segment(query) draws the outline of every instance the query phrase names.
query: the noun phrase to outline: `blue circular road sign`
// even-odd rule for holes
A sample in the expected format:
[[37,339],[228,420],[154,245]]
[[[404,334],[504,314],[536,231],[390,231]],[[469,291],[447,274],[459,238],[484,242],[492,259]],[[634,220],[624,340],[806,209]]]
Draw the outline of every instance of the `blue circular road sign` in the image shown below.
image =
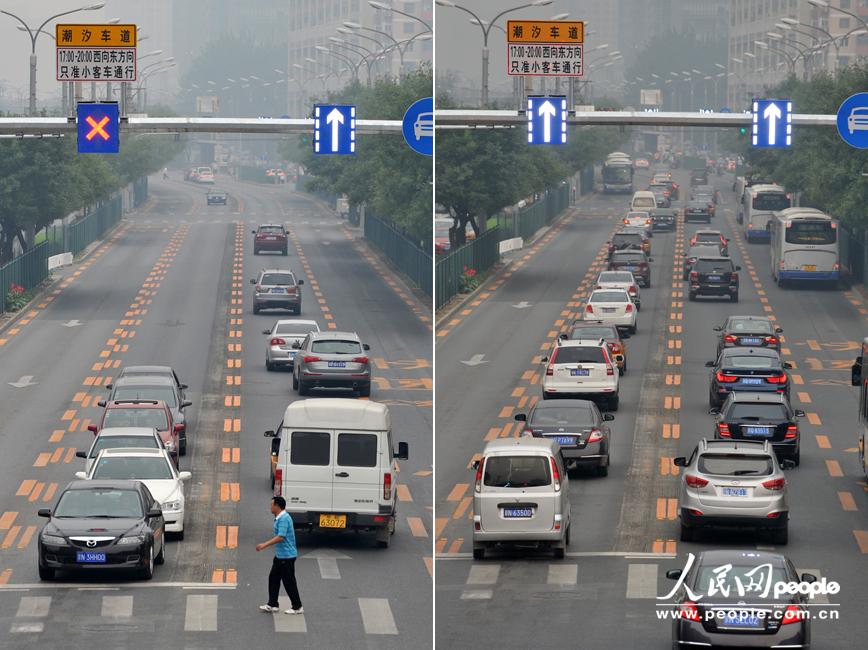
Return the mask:
[[434,148],[434,119],[433,98],[428,97],[415,101],[407,110],[403,119],[402,128],[404,139],[413,150],[421,154],[431,156]]
[[853,148],[868,149],[868,91],[852,95],[842,103],[837,113],[837,129],[842,139]]

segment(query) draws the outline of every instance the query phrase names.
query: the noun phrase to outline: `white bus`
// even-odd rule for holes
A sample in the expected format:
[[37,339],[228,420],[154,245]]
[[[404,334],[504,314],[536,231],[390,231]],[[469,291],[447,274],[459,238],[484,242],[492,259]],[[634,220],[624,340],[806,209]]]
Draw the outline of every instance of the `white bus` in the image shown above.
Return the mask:
[[770,242],[768,227],[774,216],[774,213],[791,207],[790,197],[782,186],[770,184],[756,184],[745,188],[741,210],[742,214],[742,228],[746,242]]
[[632,160],[625,154],[620,154],[616,152],[607,157],[602,166],[602,171],[603,193],[626,193],[631,194],[633,191],[633,175],[634,173]]
[[840,277],[838,221],[816,209],[804,207],[793,207],[777,212],[770,225],[771,249],[771,274],[780,287],[784,282],[792,280],[823,281],[837,283]]

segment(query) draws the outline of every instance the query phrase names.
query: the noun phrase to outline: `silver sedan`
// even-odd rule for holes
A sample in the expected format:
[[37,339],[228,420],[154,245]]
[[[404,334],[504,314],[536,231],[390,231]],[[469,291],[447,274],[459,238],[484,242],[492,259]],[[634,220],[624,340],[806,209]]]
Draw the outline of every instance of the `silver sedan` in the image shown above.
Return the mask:
[[308,334],[297,352],[293,372],[293,388],[297,390],[300,396],[305,396],[313,388],[344,388],[358,391],[360,397],[369,397],[371,388],[371,364],[366,352],[371,348],[362,342],[356,333],[328,331]]
[[263,334],[267,336],[266,341],[265,365],[267,370],[272,371],[281,366],[287,366],[292,369],[297,351],[308,334],[312,332],[320,332],[320,328],[317,322],[313,320],[289,319],[277,320],[270,329],[263,330]]

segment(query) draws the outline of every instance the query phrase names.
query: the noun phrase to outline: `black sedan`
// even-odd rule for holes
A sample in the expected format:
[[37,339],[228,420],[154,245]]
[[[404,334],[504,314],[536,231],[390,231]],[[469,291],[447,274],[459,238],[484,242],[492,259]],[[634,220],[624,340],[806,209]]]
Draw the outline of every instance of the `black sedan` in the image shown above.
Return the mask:
[[220,191],[211,191],[206,194],[207,205],[224,205],[224,206],[228,204],[228,196],[226,192]]
[[640,250],[625,250],[613,252],[609,260],[607,270],[620,271],[628,271],[632,272],[636,280],[641,283],[646,288],[651,288],[651,274],[650,263],[653,259]]
[[790,363],[782,361],[778,353],[774,350],[759,348],[729,348],[723,350],[716,361],[708,361],[705,365],[711,369],[709,395],[709,408],[719,408],[730,392],[739,391],[782,394],[789,398],[790,394],[790,384],[789,375],[786,371],[792,367]]
[[782,554],[752,550],[732,550],[702,551],[689,568],[666,571],[667,578],[678,581],[674,596],[672,624],[673,647],[683,648],[708,647],[807,648],[810,644],[810,620],[805,605],[809,597],[800,593],[775,595],[775,583],[815,583],[816,576],[804,573],[799,577],[792,562]]
[[59,497],[54,509],[39,509],[38,515],[49,519],[38,537],[38,569],[40,580],[53,580],[58,570],[75,571],[134,570],[144,579],[151,579],[155,564],[163,564],[165,557],[165,523],[160,506],[142,482],[129,480],[94,481],[90,480],[77,480],[68,484]]
[[650,211],[650,215],[652,220],[652,230],[657,231],[674,231],[676,228],[676,221],[677,209],[666,207],[668,208],[655,208]]
[[718,332],[717,355],[725,348],[736,347],[759,347],[773,349],[780,352],[781,342],[779,335],[783,332],[782,328],[775,326],[769,318],[762,316],[729,316],[722,326],[715,327],[714,331]]
[[684,209],[684,215],[685,223],[692,221],[702,221],[708,224],[711,224],[712,211],[707,201],[703,200],[693,200],[688,201]]
[[787,397],[781,394],[740,392],[732,392],[719,410],[713,409],[709,412],[715,416],[715,433],[715,439],[753,440],[769,440],[780,460],[787,459],[792,460],[797,467],[800,463],[800,434],[797,419],[806,416],[804,411],[792,408]]
[[527,414],[520,413],[515,416],[516,421],[525,422],[524,433],[536,437],[543,437],[556,440],[560,445],[567,469],[572,469],[580,466],[594,468],[599,476],[607,476],[609,464],[609,448],[611,432],[606,422],[614,420],[614,416],[608,413],[602,415],[596,404],[590,400],[570,399],[553,401],[541,401]]

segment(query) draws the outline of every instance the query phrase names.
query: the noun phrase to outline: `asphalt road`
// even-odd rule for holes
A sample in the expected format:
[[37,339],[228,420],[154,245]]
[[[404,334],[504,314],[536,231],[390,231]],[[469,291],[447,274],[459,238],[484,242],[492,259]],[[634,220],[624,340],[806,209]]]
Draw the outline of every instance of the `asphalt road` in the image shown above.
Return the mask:
[[[431,331],[426,309],[400,288],[345,227],[317,203],[285,186],[261,186],[219,179],[218,186],[230,192],[230,206],[205,206],[204,189],[175,179],[151,181],[151,203],[130,216],[114,237],[81,263],[63,271],[62,283],[9,331],[0,335],[0,590],[0,647],[21,648],[68,644],[96,647],[269,647],[422,648],[431,646],[432,360]],[[266,615],[256,608],[266,601],[271,552],[255,553],[254,545],[271,537],[268,441],[261,434],[279,423],[285,406],[296,398],[289,373],[265,371],[263,331],[283,314],[252,314],[249,278],[267,267],[290,268],[306,280],[302,316],[356,332],[371,346],[376,381],[370,398],[390,404],[395,438],[410,443],[410,459],[401,463],[398,527],[391,548],[381,551],[365,536],[300,535],[297,574],[306,615]],[[73,456],[93,439],[86,426],[100,416],[96,403],[119,366],[146,363],[169,363],[188,385],[188,453],[181,466],[194,472],[187,491],[185,540],[169,542],[167,562],[149,583],[105,575],[62,578],[56,583],[39,583],[36,567],[37,508],[49,506],[83,462]],[[293,234],[289,257],[253,256],[251,229],[264,222],[285,222]]]
[[[575,213],[528,251],[494,286],[487,286],[436,338],[437,479],[435,500],[437,644],[460,646],[471,637],[476,648],[573,647],[589,648],[670,647],[670,624],[657,619],[655,606],[674,584],[665,579],[665,570],[683,567],[688,554],[712,548],[773,548],[768,540],[745,534],[713,533],[694,543],[678,543],[677,484],[670,458],[689,454],[702,437],[712,436],[712,418],[707,414],[708,371],[703,362],[713,358],[716,338],[712,328],[731,314],[771,314],[784,329],[784,357],[793,363],[793,405],[809,412],[802,424],[802,465],[788,473],[791,514],[789,545],[775,549],[788,555],[798,568],[840,583],[838,620],[813,622],[813,648],[861,647],[864,643],[868,541],[867,487],[856,462],[857,394],[849,385],[849,365],[867,328],[868,305],[858,292],[810,287],[778,289],[770,280],[767,245],[745,245],[732,229],[735,225],[731,175],[713,178],[724,198],[712,225],[732,238],[731,253],[742,269],[740,304],[710,300],[689,302],[674,260],[700,225],[691,223],[674,234],[654,234],[652,288],[643,290],[638,334],[627,341],[629,370],[621,381],[621,407],[613,424],[612,465],[608,478],[580,475],[569,482],[573,521],[571,545],[563,562],[542,554],[502,553],[478,563],[471,558],[472,474],[468,466],[490,438],[515,435],[513,414],[526,411],[539,396],[539,358],[574,314],[601,266],[602,247],[629,198],[594,195],[578,205]],[[680,171],[675,180],[686,187],[687,175]],[[640,173],[636,187],[648,179]]]

